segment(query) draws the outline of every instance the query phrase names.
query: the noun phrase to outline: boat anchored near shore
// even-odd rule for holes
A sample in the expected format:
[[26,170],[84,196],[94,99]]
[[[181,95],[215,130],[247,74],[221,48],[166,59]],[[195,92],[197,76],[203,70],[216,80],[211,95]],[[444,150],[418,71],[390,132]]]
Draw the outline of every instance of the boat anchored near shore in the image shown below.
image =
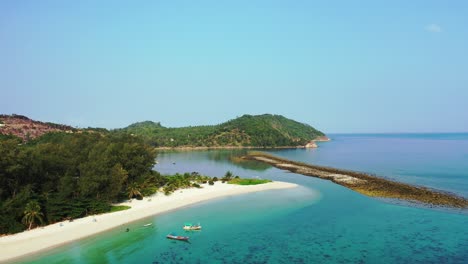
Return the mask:
[[188,242],[189,238],[188,236],[179,236],[173,233],[171,233],[167,235],[166,238],[174,240],[184,241]]
[[201,223],[195,224],[189,223],[185,223],[183,227],[183,229],[188,231],[193,230],[201,230],[202,228],[203,227],[199,224]]

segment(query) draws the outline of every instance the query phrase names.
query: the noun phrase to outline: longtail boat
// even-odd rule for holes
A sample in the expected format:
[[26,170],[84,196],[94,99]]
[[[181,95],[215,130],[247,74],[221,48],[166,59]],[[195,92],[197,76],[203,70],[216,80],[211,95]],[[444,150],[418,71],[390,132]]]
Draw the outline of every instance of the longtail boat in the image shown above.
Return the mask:
[[180,236],[170,233],[172,234],[168,234],[166,237],[166,238],[176,240],[184,241],[188,241],[189,237],[187,236]]

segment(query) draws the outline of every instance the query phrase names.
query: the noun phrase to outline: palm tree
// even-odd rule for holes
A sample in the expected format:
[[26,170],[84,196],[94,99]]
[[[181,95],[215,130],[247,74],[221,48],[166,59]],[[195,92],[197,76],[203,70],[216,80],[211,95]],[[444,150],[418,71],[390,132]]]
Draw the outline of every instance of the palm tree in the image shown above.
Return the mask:
[[233,177],[233,173],[231,171],[227,171],[224,177],[224,180],[228,181],[232,179]]
[[132,182],[127,188],[128,194],[128,196],[130,199],[134,197],[139,197],[137,196],[143,197],[143,196],[140,191],[140,188],[136,182]]
[[38,219],[41,224],[44,222],[42,216],[43,218],[43,215],[41,211],[41,208],[38,202],[34,200],[28,202],[24,210],[23,222],[27,225],[29,225],[28,230],[30,230],[31,229],[33,224],[37,221]]

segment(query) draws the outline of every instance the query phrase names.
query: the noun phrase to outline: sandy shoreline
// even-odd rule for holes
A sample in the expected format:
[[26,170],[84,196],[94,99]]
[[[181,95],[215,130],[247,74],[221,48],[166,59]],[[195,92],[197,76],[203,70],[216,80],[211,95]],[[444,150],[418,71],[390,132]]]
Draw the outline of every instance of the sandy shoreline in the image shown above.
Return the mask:
[[281,182],[274,182],[265,184],[244,186],[229,184],[223,184],[219,182],[212,186],[206,185],[201,189],[186,189],[176,192],[169,196],[159,193],[151,197],[146,197],[142,200],[133,200],[129,203],[123,203],[120,205],[128,205],[133,208],[127,210],[77,219],[72,222],[66,221],[8,236],[0,237],[0,247],[3,251],[0,255],[0,262],[12,261],[18,258],[56,247],[64,244],[100,233],[143,218],[162,213],[203,201],[227,196],[274,189],[292,188],[297,186],[296,184]]

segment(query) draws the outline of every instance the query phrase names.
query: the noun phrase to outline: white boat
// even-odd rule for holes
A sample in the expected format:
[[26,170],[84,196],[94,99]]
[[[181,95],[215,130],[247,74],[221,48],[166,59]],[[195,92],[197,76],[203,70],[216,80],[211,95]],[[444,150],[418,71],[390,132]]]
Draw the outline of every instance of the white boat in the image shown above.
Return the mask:
[[184,230],[201,230],[202,228],[203,227],[199,224],[194,225],[191,223],[185,223],[183,227]]
[[143,227],[147,227],[152,225],[152,223],[147,223],[149,224],[144,224]]

